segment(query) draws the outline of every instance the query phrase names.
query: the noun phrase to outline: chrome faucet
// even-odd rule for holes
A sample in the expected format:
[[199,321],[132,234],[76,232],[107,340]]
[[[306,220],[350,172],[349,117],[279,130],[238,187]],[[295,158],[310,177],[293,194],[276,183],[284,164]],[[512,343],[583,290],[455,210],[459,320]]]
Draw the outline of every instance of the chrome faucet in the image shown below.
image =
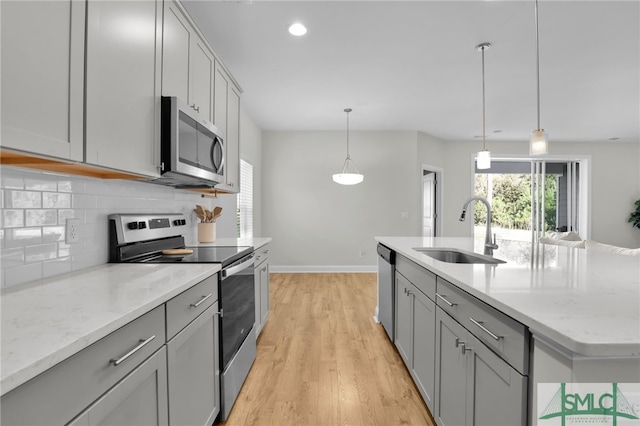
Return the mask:
[[489,201],[485,198],[477,196],[471,196],[464,204],[463,209],[461,214],[459,218],[460,221],[464,221],[466,216],[466,210],[468,205],[473,201],[480,201],[486,205],[487,211],[487,222],[485,239],[484,252],[485,255],[493,255],[493,250],[499,249],[496,243],[496,239],[494,234],[492,241],[491,233],[491,222],[492,218],[491,207]]

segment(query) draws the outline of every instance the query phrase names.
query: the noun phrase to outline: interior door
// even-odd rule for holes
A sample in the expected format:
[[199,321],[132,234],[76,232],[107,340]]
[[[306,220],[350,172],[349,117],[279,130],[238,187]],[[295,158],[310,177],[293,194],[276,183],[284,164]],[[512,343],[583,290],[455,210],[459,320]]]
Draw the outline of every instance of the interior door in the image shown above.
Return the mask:
[[423,176],[423,233],[423,237],[435,237],[435,230],[436,204],[435,200],[436,188],[436,174],[431,172]]

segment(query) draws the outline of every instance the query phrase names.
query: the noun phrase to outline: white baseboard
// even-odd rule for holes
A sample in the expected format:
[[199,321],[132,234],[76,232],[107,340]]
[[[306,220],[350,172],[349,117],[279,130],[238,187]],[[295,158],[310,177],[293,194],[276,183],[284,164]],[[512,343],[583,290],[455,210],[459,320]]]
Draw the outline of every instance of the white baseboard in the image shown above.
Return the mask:
[[270,265],[269,268],[270,272],[277,273],[373,273],[377,272],[377,265],[328,265],[330,266],[322,265],[307,265],[303,266],[295,265]]

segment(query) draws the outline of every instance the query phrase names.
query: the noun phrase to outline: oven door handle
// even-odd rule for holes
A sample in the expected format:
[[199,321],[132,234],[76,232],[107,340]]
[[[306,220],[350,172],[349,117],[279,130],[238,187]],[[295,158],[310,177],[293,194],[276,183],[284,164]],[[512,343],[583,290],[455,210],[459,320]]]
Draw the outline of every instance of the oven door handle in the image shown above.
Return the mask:
[[251,254],[248,260],[242,262],[242,263],[235,265],[232,266],[222,270],[222,277],[225,278],[234,275],[247,268],[254,265],[254,261],[253,254]]

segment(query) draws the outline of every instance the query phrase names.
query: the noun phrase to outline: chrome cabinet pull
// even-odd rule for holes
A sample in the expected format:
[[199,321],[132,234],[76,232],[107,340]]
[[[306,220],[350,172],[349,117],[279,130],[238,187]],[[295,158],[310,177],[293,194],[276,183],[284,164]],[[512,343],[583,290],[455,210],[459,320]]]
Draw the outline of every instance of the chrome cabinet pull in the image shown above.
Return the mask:
[[450,302],[442,296],[440,294],[436,293],[436,296],[443,301],[449,306],[452,307],[457,305],[457,303],[454,303]]
[[460,345],[464,346],[465,344],[465,342],[460,340],[460,339],[456,337],[455,340],[455,347],[459,347]]
[[201,300],[195,303],[191,303],[190,306],[191,307],[196,308],[212,296],[212,293],[209,294],[205,296],[202,296]]
[[476,320],[470,317],[469,320],[483,331],[488,334],[494,339],[498,342],[504,336],[499,336],[495,334],[482,325],[482,322]]
[[146,339],[140,339],[139,344],[130,351],[124,355],[118,358],[111,359],[109,362],[115,366],[119,365],[134,354],[140,350],[146,345],[157,337],[153,335]]
[[461,342],[460,347],[461,345],[461,352],[463,355],[467,352],[465,351],[470,351],[473,349],[471,348],[467,348],[465,342]]
[[214,315],[219,315],[221,319],[222,317],[223,319],[223,309],[219,309],[221,310],[219,312],[215,312]]

